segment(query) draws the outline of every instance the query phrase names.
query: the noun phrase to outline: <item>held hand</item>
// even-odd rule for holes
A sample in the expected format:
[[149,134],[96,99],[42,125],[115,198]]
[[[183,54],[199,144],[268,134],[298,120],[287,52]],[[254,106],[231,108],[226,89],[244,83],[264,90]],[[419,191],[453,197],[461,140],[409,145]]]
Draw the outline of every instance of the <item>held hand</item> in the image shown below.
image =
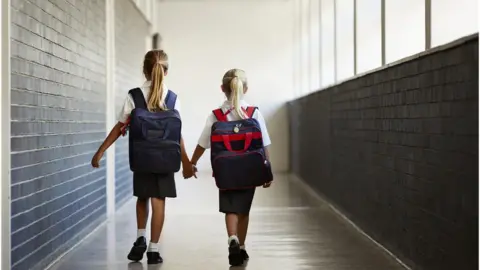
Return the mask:
[[269,182],[264,184],[263,187],[264,188],[269,188],[271,185],[273,181],[271,181]]
[[97,168],[99,168],[100,164],[99,165],[101,158],[102,160],[103,154],[102,152],[97,152],[92,158],[91,163],[92,167]]
[[193,174],[193,175],[197,180],[197,175],[196,174],[198,171],[197,167],[195,166],[197,165],[192,164]]
[[194,166],[190,163],[188,163],[183,165],[183,170],[182,172],[184,179],[188,179],[195,175]]

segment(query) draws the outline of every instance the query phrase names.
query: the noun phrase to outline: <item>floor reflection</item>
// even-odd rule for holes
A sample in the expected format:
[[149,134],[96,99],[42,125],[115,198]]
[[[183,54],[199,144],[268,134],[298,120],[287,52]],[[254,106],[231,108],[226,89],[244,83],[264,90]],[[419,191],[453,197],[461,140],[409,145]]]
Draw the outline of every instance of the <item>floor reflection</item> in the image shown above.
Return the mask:
[[[283,270],[374,270],[378,269],[387,270],[403,269],[399,264],[337,216],[327,207],[304,190],[287,175],[277,175],[275,184],[269,189],[261,189],[256,193],[247,242],[247,249],[251,257],[248,266],[249,270],[262,270],[266,269]],[[140,263],[129,263],[126,256],[136,236],[135,207],[133,200],[120,210],[115,219],[100,229],[78,247],[50,269],[57,270],[119,270],[123,269],[142,270],[160,269],[165,270],[243,270],[247,266],[231,268],[228,266],[226,236],[224,225],[224,218],[218,211],[217,189],[209,176],[205,175],[196,179],[185,180],[181,179],[177,180],[177,185],[179,198],[167,201],[167,217],[161,240],[161,253],[164,260],[163,265],[147,265],[146,258]]]

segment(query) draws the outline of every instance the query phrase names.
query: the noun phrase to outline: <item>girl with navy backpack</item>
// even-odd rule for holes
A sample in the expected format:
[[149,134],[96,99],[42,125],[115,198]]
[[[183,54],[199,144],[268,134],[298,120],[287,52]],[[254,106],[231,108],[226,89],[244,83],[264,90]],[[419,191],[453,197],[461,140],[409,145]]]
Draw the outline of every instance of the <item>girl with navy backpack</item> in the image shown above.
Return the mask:
[[[141,261],[146,250],[149,264],[163,263],[163,259],[160,255],[158,243],[164,222],[165,198],[176,198],[176,188],[174,178],[174,174],[183,163],[183,177],[188,178],[194,174],[193,169],[186,153],[181,135],[180,104],[176,94],[166,87],[164,80],[169,68],[168,55],[162,50],[153,50],[146,53],[143,64],[143,70],[146,80],[143,86],[130,90],[127,96],[118,116],[118,122],[111,131],[92,159],[92,166],[97,168],[104,153],[129,128],[129,145],[130,167],[133,172],[133,193],[137,198],[136,208],[137,226],[137,237],[127,259],[134,261]],[[145,228],[147,224],[149,208],[147,203],[150,199],[152,208],[151,231],[150,242],[147,249]],[[163,128],[168,125],[171,128]]]
[[214,176],[219,192],[219,211],[225,214],[227,233],[228,233],[229,261],[230,265],[235,266],[242,265],[249,257],[245,247],[245,243],[249,221],[249,214],[257,185],[269,188],[273,179],[271,172],[267,147],[271,143],[264,119],[260,111],[255,107],[251,107],[243,100],[243,96],[248,90],[247,78],[245,72],[239,69],[231,69],[223,77],[221,88],[227,98],[221,107],[215,110],[209,115],[191,160],[193,170],[206,149],[211,148],[211,159]]

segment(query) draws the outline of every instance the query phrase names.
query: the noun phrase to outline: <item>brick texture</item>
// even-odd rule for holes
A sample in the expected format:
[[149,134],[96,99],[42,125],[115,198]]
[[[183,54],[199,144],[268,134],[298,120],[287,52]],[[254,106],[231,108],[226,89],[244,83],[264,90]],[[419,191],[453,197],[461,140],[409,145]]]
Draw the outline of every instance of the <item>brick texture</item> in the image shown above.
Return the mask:
[[291,169],[343,211],[346,215],[366,232],[415,269],[444,270],[478,268],[478,66],[478,36],[476,35],[452,46],[425,54],[419,57],[340,84],[294,101],[290,104],[291,130]]
[[11,26],[11,84],[11,192],[12,270],[41,269],[72,245],[87,227],[94,225],[105,212],[105,169],[93,170],[90,165],[90,159],[105,135],[105,0],[78,1],[66,0],[11,0],[12,21]]
[[[146,38],[149,34],[149,26],[139,11],[130,0],[115,0],[115,21],[116,79],[116,113],[119,113],[123,105],[128,92],[132,88],[141,86],[145,80],[142,71],[143,60],[147,47],[147,40]],[[115,154],[116,195],[116,204],[117,208],[123,205],[128,199],[132,197],[132,174],[129,167],[128,146],[128,137],[123,137],[115,143]]]

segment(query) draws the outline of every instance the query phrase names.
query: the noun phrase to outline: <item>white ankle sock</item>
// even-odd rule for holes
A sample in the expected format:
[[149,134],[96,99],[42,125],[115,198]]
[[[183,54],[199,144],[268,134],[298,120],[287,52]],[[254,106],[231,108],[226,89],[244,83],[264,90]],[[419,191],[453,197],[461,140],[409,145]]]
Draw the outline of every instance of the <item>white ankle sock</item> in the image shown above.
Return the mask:
[[241,245],[240,248],[240,249],[245,250],[245,245]]
[[237,236],[235,235],[233,235],[229,237],[228,240],[228,244],[229,246],[232,241],[237,241],[235,242],[239,243],[239,240]]
[[137,239],[141,237],[145,237],[146,233],[146,230],[144,229],[138,229],[137,232]]
[[154,243],[150,242],[148,248],[148,252],[159,252],[159,245],[158,243]]

